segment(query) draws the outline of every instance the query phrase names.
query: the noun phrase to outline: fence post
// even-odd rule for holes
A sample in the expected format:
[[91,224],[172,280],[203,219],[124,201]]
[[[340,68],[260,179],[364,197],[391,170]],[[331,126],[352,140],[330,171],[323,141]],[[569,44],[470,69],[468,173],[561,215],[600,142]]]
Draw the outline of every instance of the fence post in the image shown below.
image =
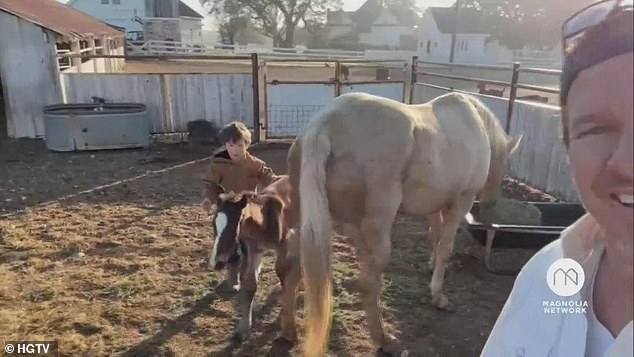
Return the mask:
[[413,104],[413,103],[415,88],[417,80],[417,68],[418,56],[413,56],[412,58],[411,71],[410,81],[409,96],[409,104]]
[[514,61],[513,65],[510,91],[508,107],[506,121],[505,130],[507,134],[510,134],[511,117],[513,113],[514,101],[516,100],[518,79],[519,77],[519,73],[520,63]]
[[337,97],[341,95],[341,63],[338,59],[335,62],[335,97]]
[[259,61],[257,53],[251,53],[252,77],[252,86],[253,94],[252,92],[253,108],[254,132],[255,142],[258,143],[260,142],[260,128],[261,124],[260,115],[259,90],[260,85],[259,80]]

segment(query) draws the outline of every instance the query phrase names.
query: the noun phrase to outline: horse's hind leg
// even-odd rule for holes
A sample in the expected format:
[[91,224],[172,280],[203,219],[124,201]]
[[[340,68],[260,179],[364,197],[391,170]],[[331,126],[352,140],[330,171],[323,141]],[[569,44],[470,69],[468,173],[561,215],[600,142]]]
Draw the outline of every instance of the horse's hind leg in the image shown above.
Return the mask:
[[[282,287],[281,306],[279,318],[280,318],[281,332],[280,336],[274,341],[271,355],[278,355],[276,354],[287,355],[288,351],[294,346],[297,340],[297,335],[295,319],[296,307],[296,296],[299,284],[301,280],[301,268],[299,256],[299,247],[295,244],[298,240],[298,234],[295,230],[291,230],[288,234],[283,256],[278,255],[278,261],[284,259],[284,264],[280,264],[279,267],[284,269],[282,272],[278,271],[278,276],[282,281]],[[276,272],[278,268],[276,263]]]
[[444,309],[448,307],[449,303],[447,296],[442,293],[442,291],[446,266],[452,254],[456,235],[459,224],[463,218],[471,208],[476,194],[462,194],[449,206],[442,211],[442,222],[439,239],[435,251],[435,262],[434,269],[430,286],[432,300],[432,304],[440,309]]
[[428,238],[430,242],[431,249],[430,258],[429,263],[428,261],[429,270],[433,272],[436,259],[437,249],[436,249],[438,244],[440,235],[440,231],[442,224],[442,214],[439,210],[438,212],[428,215],[427,218],[429,226],[428,233]]
[[287,256],[287,243],[285,242],[277,246],[276,253],[275,271],[280,283],[272,289],[270,294],[272,296],[270,297],[277,296],[282,292],[284,288],[285,280],[289,267]]
[[297,308],[296,307],[296,297],[301,277],[301,267],[298,257],[290,257],[288,260],[288,265],[289,269],[286,275],[282,293],[282,298],[280,314],[281,333],[280,337],[275,341],[278,343],[284,343],[289,347],[293,346],[297,340],[297,334],[295,316]]
[[245,262],[243,262],[241,274],[241,282],[239,298],[239,305],[241,316],[237,331],[234,335],[235,340],[240,341],[245,338],[248,334],[252,324],[252,310],[253,300],[257,289],[257,285],[262,261],[263,253],[250,245],[247,244],[247,258]]
[[360,292],[363,307],[366,313],[372,340],[379,350],[386,353],[397,353],[396,340],[385,332],[380,310],[379,297],[381,292],[383,272],[389,261],[391,245],[390,238],[391,227],[401,202],[401,192],[400,187],[396,186],[390,190],[369,190],[369,192],[380,192],[380,197],[369,197],[366,201],[366,213],[359,226],[360,236],[354,239],[357,245],[360,270],[359,281],[358,285]]

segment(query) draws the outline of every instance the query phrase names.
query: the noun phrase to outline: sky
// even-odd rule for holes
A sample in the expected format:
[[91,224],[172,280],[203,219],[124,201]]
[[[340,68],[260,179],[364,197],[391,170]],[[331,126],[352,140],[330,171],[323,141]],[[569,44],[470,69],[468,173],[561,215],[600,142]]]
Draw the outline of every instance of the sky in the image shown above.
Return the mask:
[[[454,4],[456,0],[417,0],[417,5],[422,9],[431,6],[444,6],[448,7]],[[343,6],[344,10],[349,11],[355,10],[359,8],[366,0],[343,0]],[[199,0],[183,0],[187,5],[195,9],[202,9],[199,4]]]
[[[215,27],[215,22],[212,16],[206,14],[204,10],[200,4],[199,0],[181,0],[193,9],[198,11],[198,12],[207,16],[203,22],[206,28],[211,28]],[[455,0],[415,0],[420,10],[424,10],[426,7],[435,6],[442,6],[446,7],[450,6],[455,3]],[[343,0],[343,9],[347,11],[352,11],[357,9],[367,0]],[[68,0],[56,0],[64,3]]]
[[[435,6],[447,7],[452,6],[455,2],[455,0],[415,0],[420,10],[424,10],[426,7]],[[343,9],[347,11],[352,11],[357,9],[367,0],[343,0]],[[181,0],[189,6],[194,9],[200,11],[198,12],[205,13],[201,5],[200,4],[199,0]],[[207,15],[204,22],[206,26],[204,27],[215,27],[215,21]]]

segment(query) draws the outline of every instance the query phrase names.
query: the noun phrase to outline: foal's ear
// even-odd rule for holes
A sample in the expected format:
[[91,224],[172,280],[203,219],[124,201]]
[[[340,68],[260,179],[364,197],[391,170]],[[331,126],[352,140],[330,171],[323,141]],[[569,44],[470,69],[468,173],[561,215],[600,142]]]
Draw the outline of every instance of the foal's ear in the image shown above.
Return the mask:
[[248,203],[250,198],[249,198],[248,194],[242,194],[240,199],[238,202],[240,208],[244,208],[247,204]]
[[268,233],[273,240],[277,242],[281,241],[283,237],[282,231],[283,219],[282,211],[284,207],[284,204],[281,199],[276,196],[267,196],[263,204],[262,211],[263,216]]

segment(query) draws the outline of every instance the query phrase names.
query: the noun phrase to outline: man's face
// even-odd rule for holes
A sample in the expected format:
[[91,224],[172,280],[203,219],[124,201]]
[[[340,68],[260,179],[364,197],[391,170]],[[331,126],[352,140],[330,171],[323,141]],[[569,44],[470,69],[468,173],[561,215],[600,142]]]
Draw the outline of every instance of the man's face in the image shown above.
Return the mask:
[[633,189],[633,77],[634,54],[630,52],[613,58],[582,71],[572,84],[568,97],[568,127],[570,134],[569,155],[575,181],[585,207],[596,219],[606,233],[606,238],[631,253],[633,236],[633,209],[632,205]]
[[246,146],[243,140],[238,140],[240,141],[228,141],[225,145],[225,147],[229,155],[232,160],[239,161],[243,159],[246,155]]

